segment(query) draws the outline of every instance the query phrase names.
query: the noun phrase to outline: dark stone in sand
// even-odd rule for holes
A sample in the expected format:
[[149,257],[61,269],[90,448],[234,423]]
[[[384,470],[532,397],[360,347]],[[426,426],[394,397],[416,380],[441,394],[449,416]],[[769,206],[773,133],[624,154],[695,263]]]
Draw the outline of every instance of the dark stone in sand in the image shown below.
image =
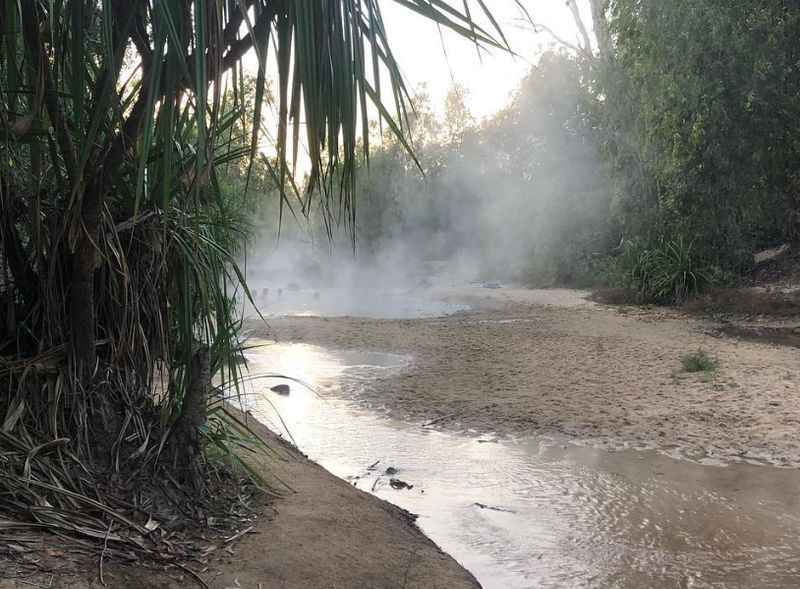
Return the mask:
[[395,468],[390,466],[385,470],[385,474],[388,475],[394,475],[398,473],[398,469]]
[[278,384],[280,385],[273,386],[270,390],[275,393],[281,395],[290,395],[290,389],[289,385],[285,384]]
[[390,486],[394,489],[399,490],[408,489],[412,489],[414,485],[411,485],[399,479],[393,478],[390,481]]

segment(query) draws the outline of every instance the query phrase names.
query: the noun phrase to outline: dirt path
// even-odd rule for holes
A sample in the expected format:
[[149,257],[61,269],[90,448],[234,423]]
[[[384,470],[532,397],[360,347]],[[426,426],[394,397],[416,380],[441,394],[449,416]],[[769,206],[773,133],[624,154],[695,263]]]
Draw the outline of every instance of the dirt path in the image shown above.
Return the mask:
[[[417,528],[410,513],[355,488],[307,459],[251,418],[249,424],[268,443],[269,451],[247,461],[268,480],[276,476],[294,489],[269,507],[275,511],[274,516],[259,519],[251,530],[232,545],[230,550],[220,550],[203,565],[187,563],[213,589],[481,589],[474,577],[440,549]],[[53,577],[47,573],[14,580],[3,578],[3,557],[0,553],[0,589],[29,589],[33,587],[47,587],[51,589],[181,589],[202,587],[184,572],[174,569],[168,574],[140,567],[105,563],[104,584],[98,580],[98,559],[86,559],[80,573]],[[274,487],[281,488],[281,484],[273,479]],[[42,554],[53,553],[45,547]]]
[[[649,447],[675,451],[686,457],[765,462],[785,466],[800,466],[800,398],[800,350],[720,336],[716,325],[669,311],[611,308],[589,303],[576,291],[491,290],[474,288],[437,291],[440,299],[471,304],[473,311],[439,319],[381,320],[346,318],[286,318],[270,320],[270,332],[254,322],[250,326],[255,334],[285,341],[299,341],[340,349],[378,350],[413,355],[413,366],[399,375],[388,375],[366,389],[351,392],[359,403],[388,410],[393,416],[424,422],[439,420],[436,426],[520,435],[546,433],[562,434],[604,447]],[[720,362],[716,373],[683,373],[680,358],[701,348]]]

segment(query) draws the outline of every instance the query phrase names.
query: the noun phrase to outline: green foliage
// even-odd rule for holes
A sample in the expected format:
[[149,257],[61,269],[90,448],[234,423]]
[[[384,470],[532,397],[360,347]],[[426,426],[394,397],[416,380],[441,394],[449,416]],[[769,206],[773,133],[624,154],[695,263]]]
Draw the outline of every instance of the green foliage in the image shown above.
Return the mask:
[[720,279],[719,273],[702,261],[691,243],[680,237],[674,240],[661,239],[650,245],[637,241],[626,242],[619,255],[611,259],[607,271],[608,283],[612,286],[636,289],[642,302],[653,302],[679,304],[700,293],[707,287],[717,284]]
[[703,372],[708,374],[716,371],[719,362],[701,349],[696,352],[683,355],[681,358],[681,363],[684,371],[691,373]]
[[711,281],[711,275],[707,268],[698,263],[691,243],[679,238],[675,240],[663,240],[651,247],[640,249],[636,254],[637,258],[632,269],[632,278],[644,299],[679,304],[702,291]]
[[729,285],[732,276],[718,267],[710,265],[702,258],[691,242],[679,237],[675,239],[660,238],[650,245],[636,240],[626,241],[618,255],[604,257],[598,261],[595,286],[599,285],[625,289],[636,290],[639,302],[671,304],[682,304],[690,298],[700,294],[709,287]]
[[605,128],[604,149],[609,158],[617,192],[616,208],[626,237],[654,241],[653,231],[670,236],[691,235],[694,246],[705,259],[726,270],[741,271],[749,266],[753,250],[798,237],[797,189],[800,155],[800,50],[795,40],[800,36],[800,7],[794,4],[760,0],[752,2],[725,2],[718,0],[615,0],[610,3],[610,26],[615,39],[615,53],[600,69],[599,80],[604,99],[600,105]]
[[[211,373],[223,386],[237,384],[243,361],[235,299],[250,296],[239,263],[254,205],[244,187],[277,197],[277,215],[292,205],[304,215],[317,202],[327,225],[336,217],[353,218],[355,166],[369,149],[367,115],[372,107],[404,147],[408,96],[389,47],[378,0],[321,0],[300,2],[197,0],[178,1],[0,0],[0,376],[5,384],[0,392],[0,510],[6,520],[94,540],[108,538],[128,551],[150,548],[156,540],[143,526],[148,514],[132,505],[157,489],[178,504],[196,505],[199,480],[187,480],[202,456],[203,438],[184,445],[179,437],[188,400],[211,376],[200,359],[208,349]],[[481,44],[503,45],[470,18],[470,4],[408,0],[402,5]],[[260,157],[265,107],[270,96],[266,73],[274,70],[277,110],[272,159]],[[305,195],[296,190],[290,173],[302,129],[311,164]],[[243,57],[250,51],[258,57],[255,79],[245,79]],[[223,440],[216,428],[206,431],[205,443]],[[489,13],[482,1],[471,14]]]
[[376,252],[396,238],[416,245],[425,259],[450,259],[456,256],[481,260],[480,275],[500,272],[533,285],[620,286],[635,288],[645,300],[678,304],[709,286],[728,284],[751,267],[755,250],[798,238],[800,232],[800,44],[800,6],[763,0],[747,3],[716,0],[614,0],[607,3],[606,22],[613,41],[601,57],[547,52],[522,82],[510,106],[488,120],[477,122],[469,114],[463,89],[454,86],[447,99],[443,122],[436,121],[424,93],[414,98],[417,111],[410,118],[410,133],[427,174],[423,180],[398,143],[390,141],[372,156],[370,172],[360,179],[361,206],[359,227],[362,251]]

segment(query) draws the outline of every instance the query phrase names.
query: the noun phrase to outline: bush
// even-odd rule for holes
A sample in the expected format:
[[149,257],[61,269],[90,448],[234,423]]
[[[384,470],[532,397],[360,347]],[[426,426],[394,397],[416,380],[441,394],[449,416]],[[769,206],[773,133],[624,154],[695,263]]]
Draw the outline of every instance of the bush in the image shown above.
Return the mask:
[[715,283],[718,274],[710,267],[701,263],[694,254],[692,243],[680,238],[673,240],[661,240],[651,247],[641,247],[635,243],[627,247],[620,260],[622,267],[629,269],[632,286],[638,290],[643,300],[664,303],[681,304],[689,298],[698,294]]
[[681,361],[683,367],[685,371],[690,373],[703,372],[709,373],[715,371],[718,365],[717,360],[708,355],[705,351],[699,350],[696,352],[682,356]]

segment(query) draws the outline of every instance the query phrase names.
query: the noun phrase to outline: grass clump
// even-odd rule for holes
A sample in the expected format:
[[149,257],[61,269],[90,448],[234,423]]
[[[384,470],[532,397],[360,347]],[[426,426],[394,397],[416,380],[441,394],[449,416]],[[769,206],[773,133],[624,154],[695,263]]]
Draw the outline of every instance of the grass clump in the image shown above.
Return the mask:
[[700,265],[692,243],[679,238],[675,240],[661,240],[647,248],[636,248],[628,255],[634,257],[631,272],[633,280],[640,292],[642,299],[669,304],[681,304],[691,297],[698,294],[714,282],[713,274],[708,267]]
[[681,357],[681,363],[685,372],[694,373],[702,372],[709,373],[715,372],[718,366],[718,361],[702,350],[698,350],[697,352],[686,354]]

